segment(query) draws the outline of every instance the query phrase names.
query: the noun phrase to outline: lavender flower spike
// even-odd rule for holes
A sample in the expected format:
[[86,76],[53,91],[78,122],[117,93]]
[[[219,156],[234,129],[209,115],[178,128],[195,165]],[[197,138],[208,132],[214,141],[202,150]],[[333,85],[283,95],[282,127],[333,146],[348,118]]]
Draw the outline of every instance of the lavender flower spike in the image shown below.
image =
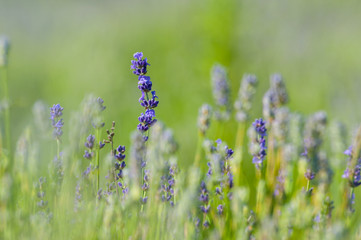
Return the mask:
[[267,124],[266,123],[262,118],[260,119],[256,119],[253,124],[252,124],[256,132],[259,136],[256,140],[256,141],[259,145],[259,149],[258,153],[254,154],[253,153],[253,158],[252,162],[256,165],[257,168],[262,168],[263,162],[265,158],[267,153],[266,152],[267,147],[266,146],[266,141],[265,137],[267,136],[267,130],[265,126]]
[[[147,133],[151,126],[157,121],[155,118],[155,113],[154,109],[158,106],[159,101],[155,100],[158,98],[155,91],[152,91],[152,87],[153,85],[151,81],[149,76],[144,76],[147,72],[147,66],[150,65],[147,61],[147,57],[143,59],[143,52],[136,52],[133,56],[136,60],[131,60],[131,69],[134,69],[133,73],[138,76],[138,88],[141,92],[141,96],[139,100],[140,105],[144,108],[144,112],[138,118],[139,122],[137,128],[143,135],[144,140],[147,141],[148,139]],[[151,99],[149,95],[149,91],[152,95]]]
[[0,67],[6,67],[8,63],[8,55],[10,47],[10,43],[9,39],[5,36],[0,36]]
[[230,111],[230,88],[226,70],[223,66],[219,65],[214,65],[211,71],[211,79],[213,91],[213,95],[217,108],[215,112],[215,116],[217,120],[227,120],[229,119]]
[[59,140],[62,135],[62,128],[64,124],[63,119],[60,119],[60,117],[64,114],[62,113],[63,109],[59,104],[54,104],[53,107],[50,108],[50,118],[52,122],[52,125],[54,129],[53,134],[55,138]]

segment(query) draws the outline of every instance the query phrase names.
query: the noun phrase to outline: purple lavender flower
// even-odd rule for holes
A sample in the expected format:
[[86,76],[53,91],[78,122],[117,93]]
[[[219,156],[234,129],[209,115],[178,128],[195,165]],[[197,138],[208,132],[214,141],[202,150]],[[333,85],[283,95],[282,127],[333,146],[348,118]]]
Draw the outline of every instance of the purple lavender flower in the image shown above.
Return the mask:
[[115,171],[119,171],[118,172],[116,175],[116,180],[123,179],[123,170],[126,166],[126,164],[124,160],[126,156],[124,153],[125,151],[125,146],[118,146],[118,148],[116,150],[116,154],[114,156],[117,161],[115,163]]
[[101,115],[100,117],[101,112],[105,110],[107,108],[102,104],[104,104],[104,100],[102,98],[98,97],[96,100],[94,108],[94,118],[92,120],[92,125],[95,129],[99,129],[105,126],[105,124],[102,120]]
[[7,36],[0,36],[0,68],[2,67],[6,67],[8,63],[8,56],[10,48],[10,41]]
[[247,74],[245,74],[242,79],[241,85],[239,90],[237,99],[234,104],[234,107],[236,111],[235,117],[238,122],[244,122],[248,120],[250,109],[251,111],[253,97],[256,91],[255,91],[257,83],[257,79],[255,75]]
[[211,81],[213,89],[213,94],[215,102],[217,108],[215,112],[215,116],[217,120],[227,120],[229,119],[230,111],[230,88],[226,70],[223,66],[219,65],[214,65],[211,71]]
[[135,70],[133,72],[134,74],[139,76],[143,75],[147,73],[147,66],[150,65],[147,61],[147,58],[144,58],[143,60],[143,54],[142,52],[138,52],[133,55],[133,57],[137,60],[132,60],[131,63],[131,69]]
[[62,130],[62,128],[64,124],[63,119],[60,119],[60,118],[63,114],[63,108],[58,104],[54,104],[53,107],[50,108],[50,120],[51,118],[53,129],[54,127],[53,133],[54,137],[58,140],[59,140],[63,133]]
[[284,192],[284,188],[285,178],[284,174],[282,170],[280,170],[277,177],[276,178],[277,181],[274,192],[274,196],[282,196],[283,192]]
[[84,144],[87,149],[88,150],[85,150],[83,157],[89,160],[91,160],[94,156],[94,154],[93,149],[95,145],[94,144],[96,140],[94,135],[89,135],[86,140],[85,144]]
[[83,156],[85,158],[91,160],[93,158],[94,154],[93,152],[88,152],[90,151],[85,150],[85,152]]
[[[131,69],[134,69],[133,73],[138,76],[138,87],[141,91],[142,95],[139,99],[140,105],[145,108],[145,112],[141,114],[138,119],[140,123],[138,124],[137,129],[143,134],[145,142],[149,138],[146,134],[152,125],[157,121],[155,118],[155,113],[154,109],[158,106],[159,101],[155,100],[158,98],[155,91],[152,91],[152,83],[149,76],[144,76],[147,72],[147,66],[150,65],[147,61],[147,57],[143,59],[143,52],[136,52],[133,56],[136,60],[131,60]],[[152,93],[152,98],[149,98],[148,92]]]
[[152,82],[150,81],[150,77],[146,76],[139,76],[138,81],[138,88],[143,92],[147,92],[151,91],[152,86]]
[[266,126],[266,122],[261,118],[260,119],[256,119],[253,123],[254,124],[252,124],[258,134],[262,137],[263,137],[267,136],[266,132],[267,130],[265,124]]
[[150,92],[152,93],[152,98],[148,100],[145,100],[145,95],[143,91],[142,94],[142,95],[140,99],[139,98],[140,105],[146,109],[152,109],[157,107],[159,103],[160,102],[155,99],[158,98],[155,91]]
[[352,146],[350,146],[346,151],[345,149],[344,154],[350,157],[352,156]]
[[219,215],[222,215],[223,213],[224,208],[222,204],[220,204],[219,206],[218,204],[217,210]]
[[95,136],[93,135],[89,135],[87,138],[87,140],[85,144],[85,148],[86,147],[91,150],[92,148],[93,150],[95,140]]
[[206,185],[204,181],[202,181],[200,187],[200,195],[199,199],[202,203],[200,207],[201,211],[202,213],[203,211],[203,217],[204,221],[203,222],[203,226],[207,228],[209,225],[209,223],[207,219],[207,214],[208,214],[210,210],[209,197],[208,191],[206,187]]
[[266,124],[264,120],[262,119],[256,119],[253,124],[252,124],[256,132],[259,136],[256,140],[256,141],[259,145],[259,150],[257,154],[253,154],[253,158],[252,162],[256,165],[257,168],[262,168],[264,159],[265,159],[267,153],[266,152],[267,147],[266,146],[266,141],[265,136],[267,136],[266,131],[267,133],[267,130],[265,124]]
[[315,173],[314,173],[309,169],[307,169],[305,174],[303,175],[307,178],[306,179],[310,181],[314,179],[315,177]]
[[358,159],[355,166],[353,168],[351,165],[351,161],[353,157],[352,145],[343,153],[349,157],[348,164],[348,165],[342,176],[342,178],[348,179],[349,181],[350,186],[353,188],[358,186],[361,185],[361,158]]
[[[147,66],[150,65],[147,61],[147,57],[143,59],[143,52],[137,52],[132,56],[136,59],[131,61],[131,69],[134,69],[133,73],[138,76],[138,88],[141,92],[141,96],[139,100],[140,105],[144,108],[144,112],[138,117],[139,123],[136,128],[142,133],[144,142],[148,141],[149,135],[149,129],[153,126],[156,121],[154,108],[158,106],[159,102],[155,91],[152,91],[152,83],[149,76],[144,76],[147,72]],[[148,181],[149,177],[148,171],[145,169],[146,161],[144,160],[141,167],[144,175],[142,186],[143,192],[142,202],[144,205],[147,201],[146,192],[149,187]],[[149,92],[151,92],[152,96],[150,99]],[[143,204],[141,209],[143,210]]]

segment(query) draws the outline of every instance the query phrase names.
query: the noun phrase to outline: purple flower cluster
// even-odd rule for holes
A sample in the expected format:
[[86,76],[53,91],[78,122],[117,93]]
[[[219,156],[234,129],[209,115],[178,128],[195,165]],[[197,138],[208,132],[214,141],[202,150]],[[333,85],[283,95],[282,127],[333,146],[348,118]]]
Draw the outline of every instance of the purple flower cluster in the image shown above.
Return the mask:
[[[228,194],[227,196],[231,199],[231,193],[228,192],[233,188],[234,183],[233,176],[231,169],[230,161],[233,155],[234,151],[230,148],[227,146],[222,145],[222,141],[223,140],[219,139],[216,142],[217,146],[211,146],[212,158],[214,158],[214,162],[219,166],[220,175],[217,175],[220,177],[216,180],[220,183],[218,188],[217,186],[215,191],[217,195],[219,195],[222,200],[223,198],[223,191],[226,186]],[[207,162],[208,169],[207,176],[210,177],[213,175],[213,167],[211,162]],[[221,146],[224,146],[224,150],[222,150]]]
[[133,72],[134,74],[139,76],[144,75],[147,73],[147,66],[150,65],[147,61],[147,58],[141,59],[143,58],[143,54],[142,52],[138,52],[133,55],[133,57],[137,60],[132,60],[131,63],[131,69],[135,70]]
[[143,183],[142,187],[143,193],[143,195],[141,200],[142,204],[146,204],[147,202],[148,197],[146,195],[147,190],[148,192],[149,186],[149,170],[144,169],[146,170],[144,170]]
[[267,153],[266,152],[267,147],[266,146],[266,141],[265,137],[267,136],[267,130],[265,124],[266,124],[264,120],[261,117],[260,119],[256,119],[252,124],[256,132],[259,136],[259,138],[257,138],[257,142],[259,145],[259,149],[258,153],[253,155],[253,159],[252,161],[256,166],[257,168],[261,168],[263,164],[263,162],[265,158]]
[[104,100],[102,98],[98,97],[96,100],[95,107],[95,116],[93,120],[92,118],[92,125],[95,129],[99,129],[105,126],[105,124],[102,120],[100,116],[100,113],[104,111],[106,108],[107,107],[102,104],[104,104]]
[[360,185],[361,185],[361,158],[358,159],[356,164],[355,166],[351,166],[351,161],[353,157],[353,155],[352,146],[351,146],[343,153],[348,156],[349,160],[348,162],[348,166],[344,172],[345,173],[341,176],[344,178],[349,180],[349,183],[352,188],[356,187]]
[[[150,65],[147,61],[147,57],[143,59],[143,52],[137,52],[132,56],[136,59],[131,61],[131,69],[134,69],[133,73],[138,76],[138,88],[142,91],[142,95],[139,100],[140,104],[145,110],[138,119],[140,123],[139,123],[137,127],[139,131],[143,133],[143,134],[147,132],[152,125],[157,121],[155,118],[155,113],[154,109],[158,106],[159,101],[156,100],[157,98],[155,91],[152,91],[152,83],[149,76],[144,76],[147,72],[147,66]],[[148,137],[144,135],[144,140],[147,141]],[[149,93],[150,91],[152,96],[150,99]]]
[[94,135],[89,135],[87,138],[87,140],[84,145],[87,149],[84,154],[83,157],[90,160],[91,159],[93,158],[94,154],[94,152],[92,151],[94,147],[95,137]]
[[123,146],[119,145],[117,149],[114,152],[114,157],[116,160],[114,170],[115,168],[115,181],[119,181],[115,184],[121,189],[122,189],[122,192],[124,195],[128,193],[129,190],[123,180],[124,174],[124,169],[126,166],[126,164],[124,160],[126,156],[124,153],[125,153],[125,146]]
[[116,149],[116,153],[115,156],[114,156],[117,161],[115,163],[115,170],[118,171],[116,175],[116,180],[123,179],[123,169],[125,168],[126,164],[124,160],[126,156],[124,153],[125,153],[125,146],[121,146],[121,145]]
[[56,139],[59,140],[63,133],[62,128],[64,124],[63,119],[59,118],[63,115],[63,108],[58,104],[54,104],[53,107],[50,108],[50,113],[51,117],[50,118],[52,122],[52,125],[54,129],[53,134]]
[[162,177],[162,180],[163,184],[161,186],[161,190],[163,193],[161,197],[163,202],[166,201],[168,201],[172,207],[173,205],[174,207],[174,201],[175,189],[174,191],[175,182],[176,166],[172,166],[170,167],[169,168],[169,174],[167,177],[165,176]]
[[209,197],[208,191],[206,187],[206,185],[204,181],[202,181],[200,187],[200,195],[199,199],[202,203],[200,207],[200,208],[203,213],[203,226],[206,228],[208,228],[210,224],[208,218],[207,214],[208,214],[210,210]]

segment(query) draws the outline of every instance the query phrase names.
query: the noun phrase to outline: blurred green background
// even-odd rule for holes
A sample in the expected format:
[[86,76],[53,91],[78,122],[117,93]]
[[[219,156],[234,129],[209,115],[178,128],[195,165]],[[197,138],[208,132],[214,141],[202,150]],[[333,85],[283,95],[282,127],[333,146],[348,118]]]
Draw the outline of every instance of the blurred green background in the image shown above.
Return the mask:
[[[270,74],[280,72],[285,78],[291,101],[289,106],[292,110],[307,114],[320,109],[326,110],[330,117],[354,126],[361,121],[361,29],[361,2],[357,1],[280,1],[249,0],[243,1],[224,0],[194,1],[189,0],[121,1],[8,1],[0,0],[0,34],[7,34],[11,40],[9,73],[12,108],[13,140],[15,141],[32,116],[32,104],[40,98],[49,104],[60,103],[65,109],[65,133],[68,127],[67,122],[72,111],[77,110],[81,101],[89,92],[103,98],[107,107],[105,113],[108,127],[113,119],[117,122],[117,142],[129,145],[129,134],[136,128],[138,115],[142,110],[138,103],[140,93],[137,87],[137,79],[130,70],[130,61],[134,52],[143,51],[151,64],[148,72],[153,82],[153,87],[160,99],[160,104],[157,110],[157,117],[173,130],[180,145],[181,165],[192,162],[197,137],[196,124],[199,106],[204,102],[213,103],[210,82],[210,68],[217,62],[227,66],[232,86],[232,99],[236,97],[241,77],[245,72],[256,74],[260,81],[253,117],[261,116],[261,98],[267,88]],[[231,123],[224,138],[230,140],[235,131]]]

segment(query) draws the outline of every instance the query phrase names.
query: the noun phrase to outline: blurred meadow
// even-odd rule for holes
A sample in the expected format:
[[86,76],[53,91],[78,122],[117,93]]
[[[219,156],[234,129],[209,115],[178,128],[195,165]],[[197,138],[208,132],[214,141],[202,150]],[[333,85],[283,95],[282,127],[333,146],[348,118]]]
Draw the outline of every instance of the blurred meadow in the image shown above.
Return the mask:
[[[157,117],[174,130],[181,147],[181,166],[187,166],[193,159],[196,141],[196,118],[200,105],[205,102],[213,104],[210,81],[210,69],[215,62],[226,66],[231,82],[231,93],[233,100],[237,93],[242,75],[246,73],[254,73],[259,79],[260,85],[255,99],[254,118],[261,114],[261,98],[269,84],[269,75],[279,71],[285,79],[290,97],[290,109],[306,114],[323,109],[327,111],[328,115],[352,126],[360,121],[361,90],[361,32],[359,28],[361,5],[357,0],[346,3],[338,1],[251,1],[217,0],[203,1],[92,1],[10,1],[0,0],[0,33],[8,35],[11,40],[11,49],[9,69],[9,86],[12,102],[11,123],[15,127],[12,137],[14,142],[32,116],[31,110],[35,100],[42,99],[49,104],[60,103],[66,108],[65,120],[72,111],[78,109],[82,99],[90,93],[103,98],[108,109],[105,113],[108,125],[113,119],[117,122],[120,133],[115,137],[126,146],[129,142],[129,135],[136,127],[139,110],[136,82],[129,69],[132,53],[142,51],[150,57],[151,75],[161,101]],[[231,127],[224,139],[233,139],[233,132]]]

